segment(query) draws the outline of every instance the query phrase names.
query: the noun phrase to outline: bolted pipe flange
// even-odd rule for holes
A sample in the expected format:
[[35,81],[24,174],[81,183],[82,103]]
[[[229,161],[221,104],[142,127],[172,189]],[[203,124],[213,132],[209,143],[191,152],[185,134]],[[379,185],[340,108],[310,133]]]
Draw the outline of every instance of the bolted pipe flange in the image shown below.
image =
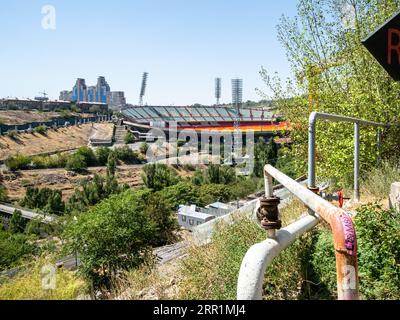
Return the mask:
[[276,197],[268,198],[264,197],[260,199],[260,207],[257,213],[257,217],[263,229],[268,230],[278,230],[282,228],[282,223],[279,217],[279,209],[278,207],[280,203],[280,199]]
[[309,190],[318,195],[320,191],[319,187],[308,187]]

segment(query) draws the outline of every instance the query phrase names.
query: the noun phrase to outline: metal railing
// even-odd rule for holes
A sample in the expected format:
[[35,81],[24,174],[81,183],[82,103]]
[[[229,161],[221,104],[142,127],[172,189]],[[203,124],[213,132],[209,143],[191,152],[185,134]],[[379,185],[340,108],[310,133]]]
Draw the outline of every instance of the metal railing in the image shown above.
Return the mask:
[[347,122],[354,123],[354,199],[357,203],[360,199],[360,187],[359,183],[360,163],[360,126],[372,126],[378,128],[377,134],[377,142],[378,154],[380,153],[381,141],[381,131],[379,128],[384,128],[390,126],[386,124],[356,118],[324,113],[314,112],[310,114],[309,123],[309,127],[308,166],[309,188],[313,190],[316,188],[316,125],[318,119],[336,122]]
[[[330,225],[333,235],[336,260],[337,282],[338,300],[359,300],[359,290],[357,256],[357,244],[355,231],[352,220],[346,212],[336,207],[313,192],[285,175],[268,164],[265,168],[265,191],[266,197],[264,201],[270,200],[275,201],[272,184],[273,178],[279,182],[306,205],[315,215],[308,215],[291,225],[275,233],[275,230],[269,230],[269,238],[265,241],[252,247],[247,253],[242,263],[238,280],[237,298],[240,300],[256,300],[262,298],[262,288],[265,271],[275,257],[279,254],[302,235],[314,228],[322,219]],[[274,208],[270,211],[274,212]]]

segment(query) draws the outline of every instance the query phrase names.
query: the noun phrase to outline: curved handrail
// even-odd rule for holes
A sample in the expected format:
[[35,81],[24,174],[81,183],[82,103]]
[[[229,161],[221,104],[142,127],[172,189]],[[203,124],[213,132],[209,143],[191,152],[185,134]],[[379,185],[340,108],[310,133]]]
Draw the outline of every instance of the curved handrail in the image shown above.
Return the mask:
[[[288,177],[270,165],[265,166],[266,196],[272,197],[272,178],[276,179],[305,204],[310,209],[317,215],[315,217],[311,216],[308,221],[306,218],[282,230],[262,244],[254,247],[250,250],[242,264],[239,280],[238,293],[238,297],[260,298],[260,280],[263,276],[268,263],[290,244],[295,241],[297,235],[304,234],[309,228],[313,228],[313,222],[320,218],[325,221],[330,225],[333,235],[335,249],[336,263],[338,300],[359,300],[359,287],[357,253],[357,243],[355,229],[352,220],[346,212],[336,207],[297,182]],[[243,293],[242,288],[243,279],[256,270],[256,275],[258,280],[247,280],[253,287],[256,293],[252,294]]]

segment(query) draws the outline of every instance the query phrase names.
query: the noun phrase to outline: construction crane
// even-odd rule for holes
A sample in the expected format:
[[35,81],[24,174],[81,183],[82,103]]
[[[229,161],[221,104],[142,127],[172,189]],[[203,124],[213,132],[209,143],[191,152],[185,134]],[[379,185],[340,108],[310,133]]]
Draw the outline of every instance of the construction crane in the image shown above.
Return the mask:
[[345,56],[340,56],[336,59],[331,61],[327,61],[320,64],[313,64],[309,63],[306,67],[306,70],[298,74],[298,79],[302,84],[306,78],[308,82],[308,89],[309,97],[308,95],[309,105],[309,114],[313,111],[318,111],[319,107],[319,97],[318,92],[320,76],[321,74],[330,69],[343,65],[345,62]]
[[48,100],[48,95],[45,90],[43,92],[39,92],[39,94],[42,96],[36,97],[35,96],[35,100],[42,101],[48,101],[49,99]]

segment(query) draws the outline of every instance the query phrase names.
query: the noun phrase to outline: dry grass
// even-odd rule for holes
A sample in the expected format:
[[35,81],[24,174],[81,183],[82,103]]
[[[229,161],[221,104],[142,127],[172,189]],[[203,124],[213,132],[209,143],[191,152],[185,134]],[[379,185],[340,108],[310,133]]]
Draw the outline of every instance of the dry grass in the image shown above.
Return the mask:
[[86,283],[76,275],[76,273],[57,268],[56,275],[56,290],[45,290],[42,286],[42,281],[45,274],[42,274],[42,266],[46,265],[45,261],[41,260],[36,263],[34,267],[13,279],[4,282],[0,284],[0,300],[75,300],[86,291]]
[[[248,218],[236,217],[235,223],[231,225],[219,225],[211,244],[200,247],[194,245],[189,248],[186,256],[180,260],[153,269],[148,267],[129,273],[127,279],[120,287],[118,297],[120,299],[194,299],[198,300],[215,299],[231,300],[236,298],[236,288],[238,274],[242,260],[246,252],[253,244],[265,240],[266,236],[264,231]],[[274,273],[283,271],[284,275],[269,278],[268,283],[272,283],[275,288],[269,296],[277,299],[281,298],[296,297],[302,289],[302,269],[301,262],[297,256],[304,252],[301,243],[277,261],[273,268]],[[284,225],[290,224],[305,212],[305,207],[298,201],[294,200],[281,211]],[[285,287],[290,282],[290,290]],[[266,285],[267,290],[271,290],[270,286]]]
[[[76,148],[87,145],[93,129],[91,123],[79,126],[74,126],[66,128],[61,128],[57,130],[49,130],[46,135],[36,134],[20,134],[14,139],[7,136],[0,136],[0,159],[3,160],[10,156],[14,156],[18,154],[29,155],[34,155],[42,153],[52,152]],[[98,128],[98,130],[102,130],[109,131],[110,124],[95,124],[93,128]]]

